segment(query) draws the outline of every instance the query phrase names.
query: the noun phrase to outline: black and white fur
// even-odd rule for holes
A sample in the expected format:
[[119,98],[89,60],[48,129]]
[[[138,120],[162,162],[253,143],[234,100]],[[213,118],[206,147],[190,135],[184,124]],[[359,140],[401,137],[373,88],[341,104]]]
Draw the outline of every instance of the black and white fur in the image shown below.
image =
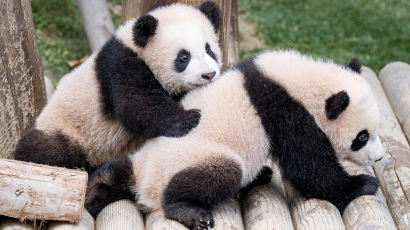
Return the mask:
[[220,10],[214,2],[206,2],[198,8],[180,4],[175,4],[158,8],[141,17],[129,21],[118,29],[113,38],[106,43],[98,53],[94,54],[83,64],[62,78],[53,96],[36,121],[35,128],[24,136],[19,142],[14,153],[14,159],[70,168],[78,168],[99,165],[115,157],[135,150],[146,139],[161,136],[175,137],[184,135],[199,123],[200,113],[197,109],[184,109],[178,101],[183,93],[216,80],[219,76],[221,64],[221,53],[218,43],[217,32],[220,26]]
[[[364,175],[350,176],[339,163],[339,159],[351,159],[362,164],[379,159],[383,150],[377,141],[378,113],[376,102],[366,82],[355,72],[330,62],[316,60],[293,51],[270,51],[259,54],[254,58],[243,62],[235,68],[224,73],[218,81],[200,89],[192,91],[181,100],[185,109],[200,109],[202,117],[199,125],[190,131],[188,135],[178,138],[160,137],[149,141],[135,154],[108,163],[91,175],[86,200],[86,207],[94,216],[109,203],[125,197],[133,199],[147,211],[162,210],[167,218],[176,220],[192,229],[206,229],[213,226],[212,208],[227,197],[231,197],[254,180],[263,167],[269,154],[273,155],[278,162],[283,176],[302,196],[330,200],[341,212],[354,199],[362,195],[373,195],[379,185],[374,177]],[[361,148],[354,147],[363,129],[367,131],[367,140],[360,136]],[[369,153],[365,148],[376,149],[377,153]],[[345,151],[338,154],[337,149]]]

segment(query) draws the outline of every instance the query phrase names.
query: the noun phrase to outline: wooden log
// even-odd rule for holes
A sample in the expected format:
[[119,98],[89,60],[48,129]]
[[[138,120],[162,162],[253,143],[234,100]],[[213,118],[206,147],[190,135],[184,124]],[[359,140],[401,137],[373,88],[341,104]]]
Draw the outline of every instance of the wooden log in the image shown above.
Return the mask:
[[[235,64],[239,61],[239,44],[238,21],[238,15],[237,0],[218,0],[214,1],[219,5],[222,13],[222,24],[221,28],[219,32],[219,42],[222,50],[223,56],[222,62],[225,69],[230,67]],[[192,5],[196,7],[200,5],[207,0],[123,0],[122,15],[122,23],[129,19],[135,17],[139,16],[146,13],[154,8],[159,5],[168,4],[177,2],[185,4]]]
[[80,10],[83,23],[92,52],[98,51],[112,36],[114,32],[114,27],[107,5],[106,0],[76,0]]
[[47,230],[94,230],[94,220],[93,218],[86,209],[83,209],[82,216],[79,222],[75,224],[76,223],[60,222],[54,222],[48,225],[48,226]]
[[[215,227],[212,229],[237,230],[245,230],[242,221],[242,217],[240,207],[238,201],[235,199],[228,199],[220,204],[214,209],[212,213],[214,218],[215,223]],[[146,218],[146,230],[155,230],[159,229],[164,230],[188,230],[183,225],[175,221],[171,220],[165,218],[163,213],[158,211],[158,212],[149,213]]]
[[146,230],[155,230],[159,229],[164,230],[186,230],[188,229],[181,224],[175,221],[171,220],[165,218],[163,213],[161,211],[157,211],[152,213],[147,214],[145,221],[146,226]]
[[57,220],[75,222],[80,220],[84,203],[88,174],[82,171],[29,163],[12,160],[0,159],[0,215],[4,215],[22,220]]
[[410,143],[410,65],[406,63],[402,62],[394,62],[387,65],[380,71],[379,75],[379,79],[381,82],[385,92],[400,124],[401,124],[403,130],[407,137],[408,142]]
[[245,229],[250,230],[270,229],[271,230],[290,230],[294,229],[290,213],[284,192],[280,171],[277,165],[270,160],[268,164],[273,170],[273,176],[272,180],[268,185],[258,186],[252,189],[244,198],[243,208],[242,206]]
[[35,120],[46,102],[46,96],[41,61],[38,53],[31,11],[31,0],[0,0],[0,86],[0,158],[11,158],[12,152],[18,140],[27,131],[32,128]]
[[[395,224],[391,215],[384,196],[379,188],[377,193],[373,196],[362,196],[357,198],[350,203],[346,208],[343,214],[343,219],[347,230],[374,229],[394,230],[396,228]],[[367,167],[360,167],[352,163],[348,162],[342,162],[342,164],[348,173],[352,175],[365,174],[374,176],[373,168]]]
[[113,230],[118,229],[118,230],[122,229],[133,230],[143,230],[145,229],[144,225],[144,221],[141,213],[133,202],[129,200],[119,200],[119,201],[112,203],[107,206],[101,211],[97,217],[96,222],[96,230]]
[[377,162],[374,166],[375,173],[378,179],[382,190],[385,195],[386,200],[398,229],[410,229],[410,205],[409,201],[410,193],[410,148],[391,107],[385,95],[381,85],[377,78],[376,74],[371,70],[367,68],[363,68],[362,76],[368,81],[377,99],[380,113],[380,126],[379,135],[387,155],[381,161]]

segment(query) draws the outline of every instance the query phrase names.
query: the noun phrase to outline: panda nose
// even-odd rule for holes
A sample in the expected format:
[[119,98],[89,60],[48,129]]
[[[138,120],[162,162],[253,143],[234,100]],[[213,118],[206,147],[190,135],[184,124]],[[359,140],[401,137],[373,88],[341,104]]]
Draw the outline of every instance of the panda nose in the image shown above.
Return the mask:
[[202,73],[202,78],[210,81],[213,79],[216,74],[216,72],[214,71],[209,73],[203,74]]

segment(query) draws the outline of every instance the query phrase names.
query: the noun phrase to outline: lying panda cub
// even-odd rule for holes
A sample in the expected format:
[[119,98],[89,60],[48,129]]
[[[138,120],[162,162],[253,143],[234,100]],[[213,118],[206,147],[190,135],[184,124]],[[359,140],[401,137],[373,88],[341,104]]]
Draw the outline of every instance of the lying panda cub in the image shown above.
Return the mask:
[[201,110],[201,120],[198,126],[191,130],[188,135],[178,138],[161,137],[150,140],[133,155],[115,159],[99,168],[90,178],[86,202],[87,208],[94,216],[108,203],[124,198],[133,199],[147,211],[162,210],[167,218],[176,220],[192,229],[206,229],[213,226],[212,208],[224,199],[232,196],[254,180],[266,161],[269,154],[273,154],[279,164],[283,176],[302,196],[330,200],[341,212],[354,199],[362,195],[371,195],[376,192],[378,185],[376,178],[366,175],[349,176],[339,163],[339,159],[349,159],[361,165],[370,165],[382,157],[384,152],[378,136],[378,111],[375,99],[367,83],[355,72],[361,69],[355,60],[350,65],[353,70],[338,65],[304,56],[295,51],[269,51],[260,54],[249,60],[243,62],[235,68],[224,73],[218,81],[200,89],[192,91],[182,99],[183,107],[188,110],[193,109]]
[[198,124],[200,117],[199,111],[195,109],[183,109],[177,99],[182,93],[216,80],[219,76],[221,64],[221,53],[216,33],[220,26],[220,10],[214,2],[206,2],[198,8],[177,4],[162,7],[136,19],[131,20],[119,28],[113,38],[97,53],[91,56],[85,63],[65,76],[60,82],[53,96],[36,121],[35,128],[24,136],[19,142],[14,153],[14,159],[70,168],[80,168],[88,165],[95,166],[101,164],[115,157],[134,150],[147,138],[162,136],[182,136]]

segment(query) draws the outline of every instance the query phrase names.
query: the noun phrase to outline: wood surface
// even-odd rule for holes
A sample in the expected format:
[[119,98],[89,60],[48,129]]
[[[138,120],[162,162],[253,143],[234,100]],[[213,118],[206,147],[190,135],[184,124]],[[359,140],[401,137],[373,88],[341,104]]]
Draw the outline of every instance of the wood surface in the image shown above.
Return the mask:
[[83,209],[82,216],[79,222],[78,223],[58,222],[54,222],[49,224],[47,228],[47,230],[94,230],[95,228],[94,224],[94,220],[93,218],[86,209]]
[[393,111],[386,97],[382,87],[375,73],[368,68],[364,67],[362,73],[362,77],[364,77],[370,85],[376,97],[378,103],[380,114],[380,126],[379,135],[387,155],[381,161],[377,162],[374,166],[375,173],[379,181],[380,186],[384,194],[391,213],[398,229],[410,229],[410,205],[409,201],[410,193],[410,148]]
[[92,52],[98,51],[112,36],[114,32],[114,27],[106,1],[107,0],[76,0],[78,7],[79,7],[83,23],[87,36],[89,45],[90,45]]
[[143,217],[141,213],[133,202],[129,200],[120,200],[106,206],[98,215],[96,221],[96,230],[113,230],[117,229],[120,230],[124,229],[129,230],[145,230]]
[[[343,219],[347,230],[374,229],[392,230],[396,229],[396,227],[392,217],[389,209],[386,203],[386,200],[379,187],[377,194],[373,196],[362,196],[357,198],[350,203],[346,208],[343,214]],[[360,167],[352,163],[348,162],[343,162],[342,164],[348,173],[352,175],[365,174],[369,175],[374,176],[373,168],[369,167]]]
[[[216,2],[220,8],[222,13],[222,23],[221,28],[219,32],[219,42],[222,50],[223,56],[222,62],[225,69],[230,67],[235,64],[239,61],[239,44],[238,21],[238,11],[237,0],[216,0]],[[195,6],[195,8],[207,0],[123,0],[122,15],[122,22],[124,22],[131,18],[139,16],[144,14],[151,10],[159,5],[174,3],[176,2]]]
[[294,229],[290,213],[284,192],[280,171],[277,165],[270,160],[268,162],[268,166],[272,167],[273,171],[273,176],[271,181],[269,184],[255,187],[244,197],[242,206],[245,229],[250,230],[258,230],[262,229],[277,230],[290,230]]
[[19,138],[32,128],[35,120],[46,102],[46,98],[45,87],[41,62],[37,47],[31,9],[31,0],[0,0],[0,102],[0,158],[11,158],[12,153]]
[[385,93],[388,98],[391,105],[395,113],[397,118],[400,123],[405,134],[407,138],[408,142],[410,142],[410,65],[406,63],[402,62],[394,62],[387,65],[380,71],[379,75],[379,79],[384,89]]
[[71,170],[62,168],[4,159],[0,159],[0,215],[16,218],[23,220],[57,220],[74,222],[78,222],[81,218],[85,195],[88,175],[86,172],[78,170]]

